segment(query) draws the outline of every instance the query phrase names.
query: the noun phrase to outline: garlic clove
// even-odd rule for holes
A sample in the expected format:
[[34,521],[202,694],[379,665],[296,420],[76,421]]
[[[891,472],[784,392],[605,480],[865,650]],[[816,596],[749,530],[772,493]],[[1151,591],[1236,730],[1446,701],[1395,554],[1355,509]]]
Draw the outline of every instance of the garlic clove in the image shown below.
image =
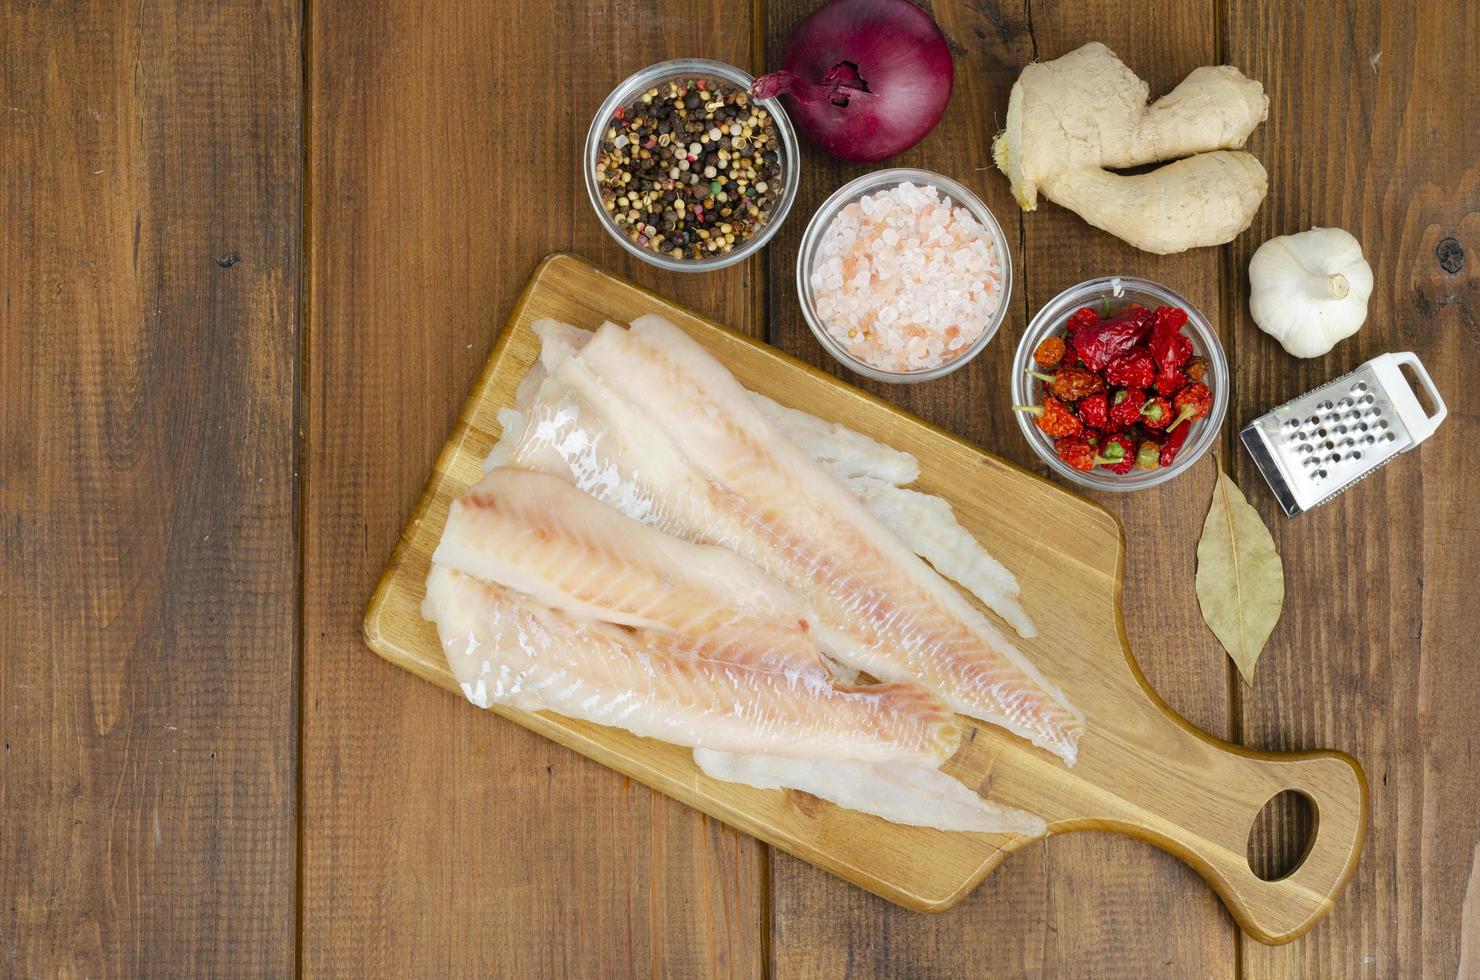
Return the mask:
[[1308,358],[1324,355],[1339,341],[1354,334],[1365,321],[1374,278],[1357,239],[1342,229],[1317,227],[1305,232],[1273,238],[1261,245],[1250,260],[1250,312],[1260,329],[1276,338],[1291,355]]

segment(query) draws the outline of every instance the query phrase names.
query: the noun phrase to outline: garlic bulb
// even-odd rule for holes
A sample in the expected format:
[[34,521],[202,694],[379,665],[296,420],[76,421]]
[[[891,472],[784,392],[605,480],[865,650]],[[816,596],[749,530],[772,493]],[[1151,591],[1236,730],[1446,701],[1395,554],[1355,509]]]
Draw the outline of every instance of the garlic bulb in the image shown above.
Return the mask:
[[1366,319],[1368,302],[1373,286],[1373,275],[1357,239],[1340,228],[1313,228],[1302,233],[1272,238],[1258,248],[1250,261],[1250,311],[1258,327],[1278,340],[1290,355],[1306,358],[1324,355],[1339,341],[1355,333]]

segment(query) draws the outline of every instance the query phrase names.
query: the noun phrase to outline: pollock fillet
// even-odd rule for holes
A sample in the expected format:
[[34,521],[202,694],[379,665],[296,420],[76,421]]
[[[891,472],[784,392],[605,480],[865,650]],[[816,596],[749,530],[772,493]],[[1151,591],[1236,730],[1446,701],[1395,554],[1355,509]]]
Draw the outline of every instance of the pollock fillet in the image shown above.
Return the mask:
[[[682,331],[662,318],[646,315],[626,330],[609,323],[556,367],[554,379],[580,364],[603,400],[629,419],[645,417],[644,432],[661,431],[672,468],[646,473],[647,445],[624,462],[630,477],[640,477],[673,533],[734,550],[800,593],[817,612],[831,655],[882,680],[915,681],[936,692],[959,712],[1002,726],[1073,763],[1084,721],[1067,699],[968,602],[872,516],[860,501],[780,433],[728,371]],[[697,505],[685,498],[702,487]]]
[[436,563],[523,594],[548,607],[593,620],[637,628],[708,637],[716,648],[722,638],[732,646],[719,659],[826,673],[813,633],[815,618],[800,596],[731,551],[676,538],[629,518],[556,476],[530,471],[498,467],[451,505],[443,536],[433,558]]
[[947,830],[1012,833],[1038,837],[1047,831],[1045,820],[1033,814],[987,801],[963,784],[940,770],[865,762],[820,760],[732,754],[712,749],[695,748],[693,755],[700,768],[711,777],[763,789],[798,788],[846,808],[875,814],[893,822],[929,826]]
[[847,489],[865,505],[870,513],[917,555],[927,561],[936,571],[967,589],[1025,638],[1037,636],[1037,628],[1017,598],[1019,587],[1015,577],[989,554],[957,520],[950,504],[942,498],[860,474],[843,481]]
[[[757,392],[746,392],[759,409],[786,437],[863,502],[868,511],[938,572],[967,590],[1023,637],[1037,636],[1037,629],[1018,599],[1018,581],[957,521],[950,504],[942,498],[906,488],[921,475],[915,457],[847,427],[780,404]],[[521,384],[515,408],[500,409],[499,417],[505,432],[523,432],[526,410],[540,384],[560,362],[580,352],[594,333],[553,319],[541,319],[532,326],[542,343],[540,359]],[[503,439],[485,462],[485,470],[507,463],[508,441]]]
[[855,688],[836,686],[818,672],[777,669],[758,657],[741,663],[723,656],[727,642],[593,622],[544,607],[502,586],[489,584],[434,562],[428,578],[424,614],[435,622],[452,671],[470,700],[484,707],[497,703],[532,711],[544,710],[684,746],[738,754],[856,761],[933,769],[956,750],[960,734],[948,707],[915,684],[892,684]]

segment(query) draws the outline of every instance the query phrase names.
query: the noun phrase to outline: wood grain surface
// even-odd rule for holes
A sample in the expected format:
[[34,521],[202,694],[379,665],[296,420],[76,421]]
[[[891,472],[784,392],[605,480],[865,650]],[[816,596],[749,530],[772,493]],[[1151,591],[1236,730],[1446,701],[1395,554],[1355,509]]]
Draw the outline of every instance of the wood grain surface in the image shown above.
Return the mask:
[[[1467,883],[1476,880],[1480,838],[1480,662],[1473,654],[1479,633],[1480,512],[1471,496],[1479,471],[1467,448],[1480,433],[1470,385],[1480,362],[1480,96],[1473,65],[1480,10],[1473,3],[1357,8],[1342,16],[1344,42],[1331,45],[1300,7],[1229,0],[1225,44],[1229,56],[1275,92],[1269,122],[1255,133],[1250,149],[1266,163],[1273,188],[1299,186],[1301,195],[1272,195],[1250,230],[1229,249],[1233,269],[1243,269],[1259,241],[1319,224],[1347,228],[1363,242],[1376,274],[1369,319],[1359,334],[1321,359],[1296,363],[1254,326],[1242,301],[1232,306],[1242,338],[1232,418],[1243,420],[1383,352],[1413,350],[1458,409],[1416,453],[1394,462],[1359,487],[1296,521],[1284,521],[1268,493],[1254,496],[1284,557],[1289,600],[1251,688],[1237,688],[1240,735],[1249,744],[1272,748],[1307,748],[1331,738],[1360,756],[1371,774],[1373,833],[1353,887],[1325,926],[1291,949],[1270,950],[1242,942],[1240,954],[1247,976],[1474,977],[1479,961],[1460,972],[1460,947],[1480,935],[1480,905],[1465,902]],[[1249,458],[1238,452],[1233,477],[1247,488],[1260,480]],[[1291,815],[1283,813],[1271,843],[1289,860]],[[1278,153],[1319,133],[1322,153]],[[1246,298],[1241,279],[1228,283],[1235,301]],[[1336,118],[1362,120],[1358,126],[1327,127]]]
[[[1372,824],[1357,878],[1333,914],[1301,941],[1273,950],[1242,939],[1210,890],[1180,863],[1124,838],[1070,834],[1018,853],[950,914],[907,914],[516,727],[496,723],[372,656],[358,639],[358,614],[496,333],[540,255],[571,249],[831,371],[796,312],[791,282],[796,245],[809,211],[853,169],[811,151],[793,218],[760,257],[718,275],[659,274],[620,252],[594,221],[572,162],[594,106],[621,77],[664,56],[701,55],[772,68],[807,0],[648,0],[415,4],[400,0],[166,4],[94,3],[0,5],[0,716],[0,975],[409,975],[1453,977],[1480,968],[1480,780],[1476,712],[1477,424],[1465,390],[1480,362],[1480,82],[1472,65],[1478,13],[1470,0],[1339,0],[1316,6],[1261,0],[930,1],[957,54],[957,86],[944,123],[900,162],[936,168],[975,187],[1015,240],[1016,309],[982,359],[948,380],[884,392],[890,400],[1021,464],[1030,460],[1005,411],[1007,358],[1029,314],[1061,287],[1108,270],[1161,278],[1217,318],[1236,380],[1223,455],[1285,554],[1288,602],[1251,687],[1234,677],[1195,610],[1192,547],[1213,481],[1210,462],[1165,489],[1109,502],[1127,529],[1126,630],[1152,682],[1175,708],[1212,732],[1267,749],[1338,746],[1371,772]],[[1162,92],[1195,65],[1226,60],[1264,82],[1273,101],[1249,146],[1270,172],[1271,191],[1252,228],[1232,245],[1165,260],[1131,251],[1051,204],[1019,216],[987,151],[1020,66],[1099,38]],[[1418,351],[1452,408],[1436,437],[1345,496],[1291,522],[1281,517],[1232,435],[1239,423],[1385,350]],[[1247,319],[1245,263],[1264,237],[1324,223],[1345,226],[1362,240],[1379,283],[1363,332],[1313,362],[1290,359]],[[1306,829],[1280,808],[1260,824],[1251,856],[1266,870],[1290,863]]]
[[572,247],[718,318],[759,329],[763,321],[753,266],[703,276],[655,275],[619,248],[593,220],[575,162],[594,110],[621,78],[659,59],[694,54],[749,64],[750,8],[677,0],[601,13],[583,5],[528,0],[420,5],[325,1],[310,6],[308,316],[305,391],[302,887],[302,965],[305,975],[410,976],[594,976],[614,967],[664,975],[754,976],[765,969],[765,850],[751,839],[520,728],[492,720],[367,652],[359,625],[364,606],[503,320],[537,261],[549,251]]
[[285,975],[293,969],[297,626],[294,407],[298,357],[300,28],[297,4],[100,3],[3,5],[0,12],[0,667],[0,976],[13,977]]

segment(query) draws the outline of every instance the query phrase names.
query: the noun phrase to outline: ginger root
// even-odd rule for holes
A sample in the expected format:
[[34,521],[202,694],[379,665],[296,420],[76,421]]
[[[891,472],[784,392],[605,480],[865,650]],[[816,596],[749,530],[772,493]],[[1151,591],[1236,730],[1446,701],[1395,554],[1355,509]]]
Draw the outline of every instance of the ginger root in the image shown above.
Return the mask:
[[[1268,101],[1261,85],[1229,66],[1196,68],[1170,93],[1148,106],[1149,87],[1101,43],[1092,42],[1053,61],[1026,66],[1011,92],[1005,129],[994,140],[993,155],[998,168],[1010,178],[1015,198],[1024,210],[1036,210],[1038,191],[1096,226],[1147,252],[1168,254],[1229,241],[1248,227],[1267,190],[1266,172],[1255,157],[1239,150],[1256,125],[1267,117]],[[1175,161],[1143,175],[1120,175],[1109,171],[1171,160]]]

